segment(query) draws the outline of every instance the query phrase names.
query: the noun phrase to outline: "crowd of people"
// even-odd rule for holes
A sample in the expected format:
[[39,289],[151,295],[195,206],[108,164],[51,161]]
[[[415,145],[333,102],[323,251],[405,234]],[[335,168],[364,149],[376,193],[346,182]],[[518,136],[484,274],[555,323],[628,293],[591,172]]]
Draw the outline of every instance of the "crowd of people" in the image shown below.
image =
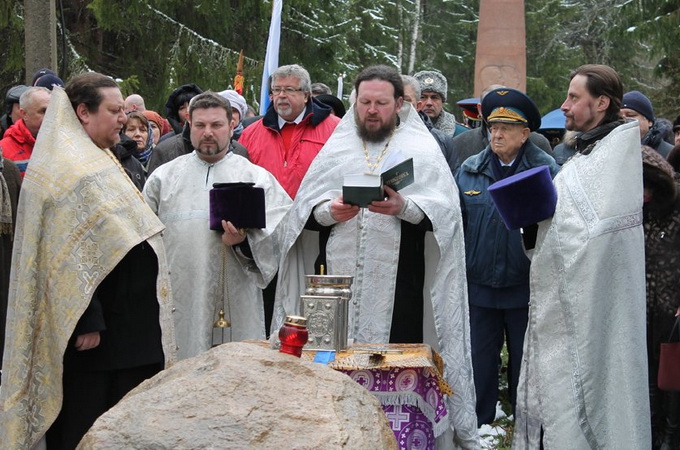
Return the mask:
[[[476,127],[464,126],[446,108],[447,78],[438,70],[423,70],[409,77],[388,66],[368,66],[357,75],[348,107],[322,83],[313,83],[306,69],[294,64],[280,67],[270,75],[270,107],[259,117],[238,92],[181,85],[169,95],[163,115],[147,109],[142,94],[123,95],[111,77],[92,72],[75,76],[65,83],[51,69],[37,71],[31,86],[16,86],[7,91],[0,144],[0,357],[0,440],[17,448],[73,449],[97,418],[134,387],[180,359],[191,358],[225,342],[267,338],[281,326],[286,314],[299,314],[305,274],[325,273],[354,276],[347,334],[352,341],[371,343],[427,343],[443,356],[444,377],[453,390],[447,401],[450,424],[447,444],[477,449],[479,427],[495,421],[501,371],[507,371],[509,399],[515,421],[513,448],[680,448],[680,393],[657,388],[660,344],[667,340],[680,312],[680,191],[680,115],[672,124],[655,116],[651,101],[640,91],[625,92],[617,72],[605,65],[584,65],[572,71],[564,102],[565,136],[556,148],[540,132],[541,114],[529,95],[507,86],[489,85],[479,98]],[[218,232],[211,228],[211,190],[215,184],[253,185],[265,191],[264,228],[241,228],[224,219]],[[398,191],[385,185],[383,198],[363,207],[343,201],[343,181],[346,174],[378,174],[412,157],[415,182]],[[542,170],[548,181],[513,191]],[[490,192],[501,185],[509,194],[501,201]],[[507,369],[500,366],[503,346],[508,352]],[[550,214],[535,215],[543,204],[550,205]],[[223,318],[229,326],[213,326]]]

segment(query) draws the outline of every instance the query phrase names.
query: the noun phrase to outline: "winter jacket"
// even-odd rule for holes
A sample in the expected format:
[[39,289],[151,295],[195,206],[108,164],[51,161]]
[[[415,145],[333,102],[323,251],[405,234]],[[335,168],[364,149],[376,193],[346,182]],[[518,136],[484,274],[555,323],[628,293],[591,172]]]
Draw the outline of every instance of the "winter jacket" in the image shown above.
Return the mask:
[[[466,260],[468,282],[495,288],[501,288],[528,284],[530,262],[522,248],[520,230],[507,230],[488,192],[488,187],[497,180],[492,167],[492,150],[488,145],[482,152],[467,159],[456,173],[456,179],[461,197],[461,208],[463,213],[465,232]],[[553,178],[560,168],[552,157],[527,140],[522,155],[518,155],[521,159],[515,173],[519,173],[538,166],[547,165]],[[523,302],[509,307],[525,306],[529,298],[519,299],[508,299],[508,303]]]
[[649,130],[642,140],[642,144],[650,147],[655,150],[665,158],[667,158],[669,154],[673,147],[674,146],[663,139],[663,131],[660,127],[660,122],[655,121],[653,125]]
[[137,143],[133,140],[123,134],[121,137],[121,141],[112,147],[111,150],[121,164],[126,173],[135,185],[140,191],[143,189],[146,177],[144,168],[140,161],[133,157],[133,152],[137,152]]
[[[8,307],[8,295],[10,278],[13,240],[13,234],[0,234],[0,371],[2,368],[2,361],[4,349],[7,307]],[[13,227],[16,222],[16,218],[18,198],[21,184],[21,176],[19,171],[15,164],[9,160],[4,160],[0,154],[0,160],[3,166],[0,176],[4,178],[7,185],[9,195],[9,199],[12,210],[12,221]]]
[[298,124],[292,137],[289,150],[286,154],[278,123],[278,116],[272,104],[262,119],[245,128],[239,142],[247,148],[249,157],[252,162],[268,170],[275,177],[290,196],[294,198],[305,175],[311,163],[331,135],[340,120],[335,116],[331,115],[332,109],[312,98],[308,104],[302,121]]
[[578,133],[574,131],[566,131],[564,135],[560,144],[556,145],[553,151],[553,156],[558,165],[562,166],[565,162],[571,158],[576,152],[575,146]]
[[[190,139],[190,127],[188,123],[184,127],[181,134],[176,135],[162,141],[155,147],[148,162],[147,170],[149,175],[159,166],[172,160],[180,156],[191,153],[194,149]],[[248,158],[248,153],[245,147],[236,141],[232,140],[230,145],[231,149],[235,154]]]
[[645,236],[648,324],[649,330],[656,352],[653,356],[658,357],[658,344],[668,338],[674,315],[680,306],[680,197],[677,181],[674,177],[672,168],[661,155],[643,147],[643,176],[645,188],[652,188],[653,193],[650,201],[645,203],[643,209],[644,216],[643,225]]
[[419,116],[437,142],[451,170],[452,174],[454,174],[457,167],[455,167],[455,156],[453,144],[453,136],[445,134],[439,130],[435,129],[431,119],[423,111],[418,111]]
[[2,153],[3,157],[12,161],[16,164],[20,171],[22,179],[24,175],[35,144],[35,139],[25,125],[23,119],[20,119],[6,131],[5,136],[0,142],[0,148],[2,148]]
[[457,136],[470,130],[463,125],[457,122],[454,115],[444,110],[440,114],[436,119],[432,121],[434,128],[440,131],[445,134],[449,135],[453,137]]
[[675,317],[674,316],[680,305],[680,192],[676,177],[671,166],[663,158],[660,154],[644,146],[642,151],[644,187],[652,190],[651,199],[645,202],[643,208],[643,226],[645,238],[645,261],[647,308],[647,341],[652,429],[652,438],[656,448],[665,433],[668,446],[660,448],[678,448],[677,441],[673,444],[673,427],[676,441],[680,439],[680,431],[676,426],[680,417],[680,393],[660,391],[657,386],[660,351],[660,344],[668,341]]

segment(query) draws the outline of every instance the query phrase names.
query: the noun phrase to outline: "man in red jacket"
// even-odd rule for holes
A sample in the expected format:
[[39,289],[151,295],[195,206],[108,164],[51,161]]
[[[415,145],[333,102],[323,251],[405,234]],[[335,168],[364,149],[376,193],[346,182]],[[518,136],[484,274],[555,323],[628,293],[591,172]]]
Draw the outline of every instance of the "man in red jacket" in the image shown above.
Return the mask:
[[[302,66],[294,64],[280,67],[273,72],[270,79],[270,105],[264,117],[244,129],[239,141],[247,150],[250,161],[266,169],[274,176],[291,198],[294,198],[311,163],[333,132],[340,119],[332,113],[332,108],[313,98],[309,73]],[[276,277],[263,292],[265,312],[265,329],[269,331],[273,311]]]
[[303,67],[294,64],[280,67],[271,75],[270,94],[271,103],[264,117],[246,128],[238,141],[247,148],[249,157],[252,162],[268,170],[279,182],[293,199],[305,174],[312,161],[334,130],[340,119],[331,114],[332,109],[316,100],[311,96],[311,82],[309,74]]
[[30,87],[21,95],[19,103],[20,107],[19,113],[21,118],[6,131],[4,137],[0,142],[3,157],[14,162],[20,170],[22,179],[31,156],[37,135],[40,128],[50,99],[51,91],[44,87]]

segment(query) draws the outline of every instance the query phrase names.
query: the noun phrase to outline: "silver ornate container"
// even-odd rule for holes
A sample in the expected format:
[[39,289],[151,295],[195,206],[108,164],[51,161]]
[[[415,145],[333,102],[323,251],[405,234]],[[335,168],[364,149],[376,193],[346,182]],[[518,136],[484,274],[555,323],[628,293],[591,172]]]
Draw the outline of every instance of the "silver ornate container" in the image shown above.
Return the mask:
[[327,275],[307,275],[306,280],[306,288],[305,295],[301,297],[302,313],[308,320],[309,341],[305,348],[312,350],[331,350],[340,351],[348,348],[348,317],[349,303],[352,294],[350,287],[353,281],[353,276]]

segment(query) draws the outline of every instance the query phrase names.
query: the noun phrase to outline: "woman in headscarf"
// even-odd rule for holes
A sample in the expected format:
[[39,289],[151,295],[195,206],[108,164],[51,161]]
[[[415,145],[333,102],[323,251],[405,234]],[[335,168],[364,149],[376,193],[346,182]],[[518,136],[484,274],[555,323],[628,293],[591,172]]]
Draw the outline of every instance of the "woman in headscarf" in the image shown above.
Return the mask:
[[149,122],[150,129],[152,130],[153,140],[153,146],[157,145],[162,135],[163,123],[163,118],[157,112],[150,110],[144,110],[143,114]]
[[138,111],[131,111],[128,115],[126,123],[121,132],[123,134],[135,141],[137,146],[136,151],[131,154],[144,166],[145,170],[148,168],[148,162],[153,150],[154,144],[153,131],[149,124],[149,122],[145,115]]

